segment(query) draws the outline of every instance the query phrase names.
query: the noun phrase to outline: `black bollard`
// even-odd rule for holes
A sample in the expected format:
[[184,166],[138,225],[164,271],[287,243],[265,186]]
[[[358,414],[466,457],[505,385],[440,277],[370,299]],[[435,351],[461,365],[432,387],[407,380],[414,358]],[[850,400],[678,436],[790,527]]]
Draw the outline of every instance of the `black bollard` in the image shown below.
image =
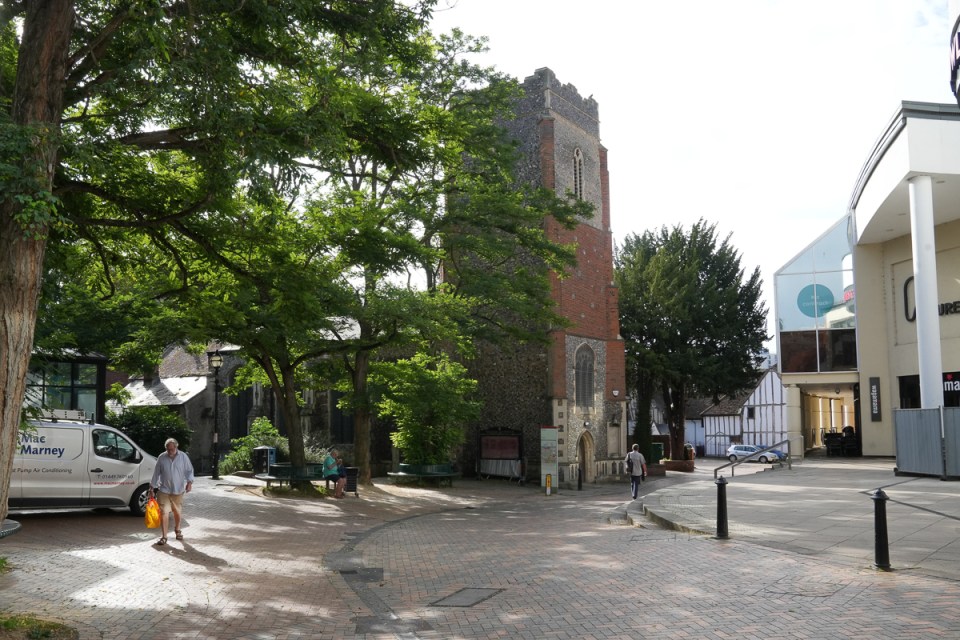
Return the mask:
[[577,487],[578,491],[581,491],[582,489],[583,473],[582,468],[578,467],[578,478]]
[[716,484],[718,489],[717,514],[717,533],[716,537],[719,539],[728,539],[728,520],[727,516],[726,485],[727,483],[723,475],[716,480]]
[[882,489],[878,489],[870,498],[874,500],[875,510],[875,566],[879,569],[886,571],[890,570],[888,539],[886,516],[886,502],[888,498]]

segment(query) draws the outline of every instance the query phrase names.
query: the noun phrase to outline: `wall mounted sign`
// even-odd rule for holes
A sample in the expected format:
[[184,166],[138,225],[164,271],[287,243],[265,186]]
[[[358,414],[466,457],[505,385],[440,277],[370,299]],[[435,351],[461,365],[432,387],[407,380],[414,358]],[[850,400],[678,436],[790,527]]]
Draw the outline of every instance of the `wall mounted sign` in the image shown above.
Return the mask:
[[[914,280],[914,276],[910,276],[904,281],[903,290],[903,303],[905,319],[909,322],[915,322],[916,318],[916,306],[911,304],[910,288]],[[937,309],[939,316],[960,314],[960,300],[945,302],[939,303]]]
[[881,421],[881,404],[880,377],[869,377],[869,384],[870,412],[871,422],[877,422]]
[[813,284],[805,287],[800,291],[797,297],[797,305],[799,310],[805,315],[812,318],[820,318],[833,308],[835,303],[833,293],[828,287],[818,284]]
[[950,40],[950,87],[951,91],[960,104],[960,96],[958,96],[958,70],[960,70],[960,33],[958,33],[958,26],[960,26],[960,17],[958,17],[954,25]]

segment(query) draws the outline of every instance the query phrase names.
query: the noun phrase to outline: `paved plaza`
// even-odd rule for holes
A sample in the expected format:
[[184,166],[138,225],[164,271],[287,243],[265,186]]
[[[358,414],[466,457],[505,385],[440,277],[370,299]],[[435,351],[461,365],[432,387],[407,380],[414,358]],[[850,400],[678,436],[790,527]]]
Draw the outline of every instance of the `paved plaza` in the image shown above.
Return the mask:
[[[641,500],[629,501],[629,483],[594,485],[545,496],[540,488],[495,480],[457,480],[452,488],[360,487],[360,498],[305,500],[263,497],[255,480],[201,478],[186,501],[185,541],[155,547],[156,534],[122,511],[81,511],[14,514],[23,531],[0,541],[0,552],[13,569],[0,577],[0,611],[31,614],[75,626],[83,639],[266,638],[454,639],[459,638],[960,638],[959,483],[894,476],[890,461],[820,459],[762,473],[760,464],[739,468],[727,485],[730,539],[716,540],[716,461],[700,461],[694,474],[674,474],[646,483]],[[873,503],[870,492],[886,486],[892,572],[873,568]]]

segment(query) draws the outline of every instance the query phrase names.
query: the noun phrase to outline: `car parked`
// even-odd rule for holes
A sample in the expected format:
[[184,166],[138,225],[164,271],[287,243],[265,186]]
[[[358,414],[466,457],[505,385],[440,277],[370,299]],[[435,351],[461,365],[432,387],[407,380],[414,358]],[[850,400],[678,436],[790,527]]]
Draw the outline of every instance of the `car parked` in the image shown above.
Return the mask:
[[[786,460],[788,456],[787,453],[779,449],[773,449],[769,452],[778,456],[781,461]],[[763,444],[756,445],[761,449],[767,448],[768,445]]]
[[778,462],[780,458],[778,455],[769,451],[763,451],[763,448],[752,445],[734,444],[729,447],[727,451],[727,456],[732,463],[738,460],[756,461],[762,463]]

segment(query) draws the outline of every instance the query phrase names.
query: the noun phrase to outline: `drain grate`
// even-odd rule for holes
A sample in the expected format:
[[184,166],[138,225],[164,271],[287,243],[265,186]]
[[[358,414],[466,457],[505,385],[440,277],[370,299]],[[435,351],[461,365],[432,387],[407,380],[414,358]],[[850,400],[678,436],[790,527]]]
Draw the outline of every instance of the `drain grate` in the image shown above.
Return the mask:
[[452,594],[429,604],[433,606],[444,607],[471,607],[490,598],[504,590],[505,589],[479,588],[464,588]]
[[339,572],[342,576],[356,576],[359,581],[366,582],[379,582],[383,580],[384,574],[383,568],[359,568],[357,569],[340,569]]

